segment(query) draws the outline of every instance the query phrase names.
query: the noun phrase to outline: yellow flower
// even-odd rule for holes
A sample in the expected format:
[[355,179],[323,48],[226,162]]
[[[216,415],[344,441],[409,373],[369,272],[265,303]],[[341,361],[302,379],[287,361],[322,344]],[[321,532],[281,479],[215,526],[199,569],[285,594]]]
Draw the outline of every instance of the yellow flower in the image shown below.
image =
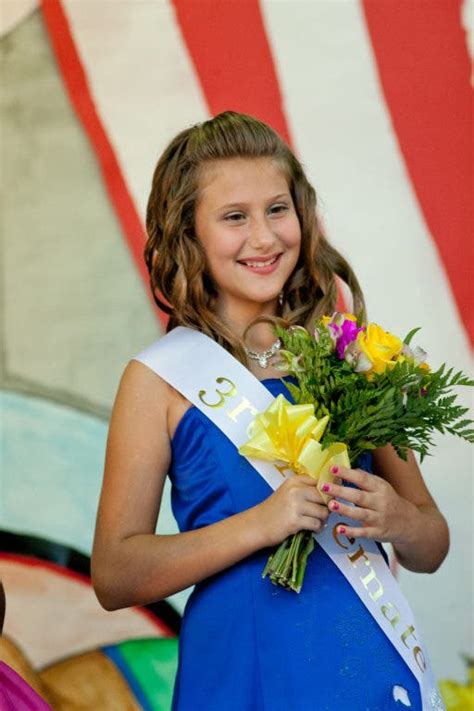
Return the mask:
[[470,666],[468,673],[468,682],[464,685],[450,679],[444,679],[439,682],[439,686],[447,711],[467,711],[474,708],[474,667]]
[[372,323],[367,326],[366,332],[359,332],[357,339],[357,343],[361,350],[372,364],[368,374],[379,373],[383,373],[386,369],[394,366],[400,356],[403,346],[402,341],[397,337],[385,331],[378,324]]

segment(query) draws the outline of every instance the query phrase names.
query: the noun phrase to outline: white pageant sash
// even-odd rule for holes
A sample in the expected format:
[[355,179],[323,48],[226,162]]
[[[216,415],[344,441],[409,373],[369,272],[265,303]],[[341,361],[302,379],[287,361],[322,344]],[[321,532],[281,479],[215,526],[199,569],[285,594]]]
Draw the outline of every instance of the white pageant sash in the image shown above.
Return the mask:
[[[237,448],[247,442],[249,426],[256,415],[266,409],[274,398],[261,382],[228,352],[207,336],[190,328],[177,327],[134,358],[154,371],[198,408],[226,435]],[[367,539],[351,539],[337,532],[337,526],[347,522],[334,511],[328,518],[328,525],[314,537],[346,578],[417,679],[420,687],[424,711],[445,711],[445,706],[436,687],[428,656],[415,625],[413,614],[399,587],[374,541]],[[274,464],[254,459],[247,460],[274,490],[293,472],[277,468]],[[394,686],[394,699],[399,698],[404,707],[412,706],[403,688]],[[359,525],[353,521],[349,525]]]

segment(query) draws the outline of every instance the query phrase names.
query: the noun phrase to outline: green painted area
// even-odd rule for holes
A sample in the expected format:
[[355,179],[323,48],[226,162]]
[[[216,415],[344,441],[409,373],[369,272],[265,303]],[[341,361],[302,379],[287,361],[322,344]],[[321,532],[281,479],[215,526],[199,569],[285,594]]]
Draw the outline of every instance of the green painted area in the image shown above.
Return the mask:
[[132,640],[120,644],[120,652],[141,688],[150,705],[154,711],[168,711],[171,707],[172,695],[178,660],[178,638],[151,638],[153,639]]

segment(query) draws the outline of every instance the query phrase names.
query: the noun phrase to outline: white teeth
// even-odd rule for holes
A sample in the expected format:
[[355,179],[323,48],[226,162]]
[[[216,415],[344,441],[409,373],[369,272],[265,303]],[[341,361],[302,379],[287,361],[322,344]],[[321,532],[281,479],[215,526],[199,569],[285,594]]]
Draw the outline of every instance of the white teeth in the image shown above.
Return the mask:
[[249,262],[251,261],[244,262],[245,265],[253,267],[263,267],[268,266],[274,263],[278,257],[279,256],[277,256],[273,258],[264,262]]

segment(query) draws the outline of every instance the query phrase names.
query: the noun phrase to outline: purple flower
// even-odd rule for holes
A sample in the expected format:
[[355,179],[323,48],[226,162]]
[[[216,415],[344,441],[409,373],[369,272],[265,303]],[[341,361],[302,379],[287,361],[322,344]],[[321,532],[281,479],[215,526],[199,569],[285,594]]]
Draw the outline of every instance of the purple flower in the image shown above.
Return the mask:
[[356,322],[346,318],[339,327],[340,331],[336,343],[336,350],[339,359],[344,359],[346,349],[348,345],[357,339],[357,334],[365,329],[363,328],[359,328],[356,323]]

